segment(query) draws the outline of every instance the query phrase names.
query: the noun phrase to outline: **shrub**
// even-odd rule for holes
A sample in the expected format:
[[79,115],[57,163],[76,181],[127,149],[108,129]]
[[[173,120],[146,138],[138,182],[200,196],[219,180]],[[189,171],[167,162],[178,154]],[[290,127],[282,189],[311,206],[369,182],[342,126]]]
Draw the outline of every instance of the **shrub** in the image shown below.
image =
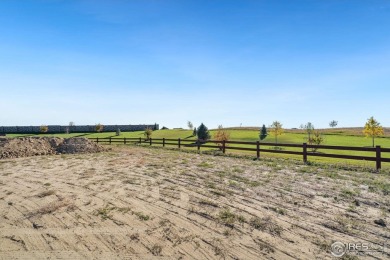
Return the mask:
[[163,130],[167,130],[170,129],[164,126],[160,129]]
[[202,122],[201,124],[197,129],[197,134],[198,140],[203,141],[208,141],[206,140],[210,139],[210,134],[208,129]]
[[104,126],[101,124],[99,123],[95,125],[95,131],[99,133],[103,131]]
[[[222,125],[219,125],[218,128],[217,132],[214,135],[214,139],[217,141],[228,141],[230,138],[230,133],[225,130],[224,130]],[[216,144],[219,148],[221,151],[223,148],[223,143],[217,142],[216,143]]]
[[[324,138],[321,133],[317,130],[317,132],[316,130],[310,138],[309,137],[308,144],[311,145],[320,145],[324,142]],[[311,148],[313,152],[315,152],[319,149],[317,147],[313,147]]]
[[151,138],[153,131],[152,129],[148,127],[149,128],[146,128],[144,132],[144,135],[147,141],[148,140]]
[[40,131],[41,133],[45,133],[48,132],[49,129],[47,125],[41,125],[40,127]]

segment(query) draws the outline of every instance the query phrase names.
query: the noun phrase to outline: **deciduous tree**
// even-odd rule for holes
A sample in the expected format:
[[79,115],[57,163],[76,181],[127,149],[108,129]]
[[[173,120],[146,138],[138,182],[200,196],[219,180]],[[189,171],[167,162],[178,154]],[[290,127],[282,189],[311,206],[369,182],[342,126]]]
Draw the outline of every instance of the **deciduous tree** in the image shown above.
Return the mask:
[[310,140],[311,136],[312,132],[313,134],[314,129],[314,125],[310,122],[308,122],[308,123],[304,125],[302,123],[300,127],[300,128],[304,129],[307,132],[308,136],[308,140]]
[[271,134],[275,136],[275,143],[277,143],[277,140],[278,136],[279,136],[283,134],[283,130],[282,125],[279,121],[275,121],[271,124],[270,128],[272,129],[270,130]]
[[363,133],[364,133],[366,137],[372,136],[372,145],[374,148],[375,144],[375,137],[381,136],[384,135],[384,131],[383,128],[378,121],[373,118],[375,117],[370,117],[367,121],[364,127]]
[[230,133],[224,129],[222,125],[219,125],[218,128],[219,129],[215,132],[214,137],[215,140],[220,141],[220,142],[216,142],[217,145],[222,151],[223,147],[223,143],[220,143],[223,141],[228,141],[230,138]]
[[153,131],[151,128],[147,127],[144,132],[144,135],[147,141],[148,140],[151,138]]
[[188,120],[187,125],[190,131],[191,130],[193,129],[193,124],[190,120],[189,122]]

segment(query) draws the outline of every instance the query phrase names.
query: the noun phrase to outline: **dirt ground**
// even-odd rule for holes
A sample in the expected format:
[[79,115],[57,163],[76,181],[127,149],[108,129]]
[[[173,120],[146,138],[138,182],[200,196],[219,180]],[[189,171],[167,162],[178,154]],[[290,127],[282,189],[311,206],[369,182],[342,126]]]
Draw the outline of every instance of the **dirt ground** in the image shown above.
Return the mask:
[[[276,160],[265,160],[255,161],[245,158],[236,158],[206,155],[159,149],[132,146],[115,148],[109,152],[90,154],[50,155],[0,160],[0,259],[332,259],[329,246],[336,241],[347,243],[371,243],[379,247],[389,239],[390,187],[388,175],[338,169],[330,167],[308,166],[293,162]],[[352,252],[340,259],[385,259],[390,257],[390,248],[383,252],[377,252],[357,258]]]

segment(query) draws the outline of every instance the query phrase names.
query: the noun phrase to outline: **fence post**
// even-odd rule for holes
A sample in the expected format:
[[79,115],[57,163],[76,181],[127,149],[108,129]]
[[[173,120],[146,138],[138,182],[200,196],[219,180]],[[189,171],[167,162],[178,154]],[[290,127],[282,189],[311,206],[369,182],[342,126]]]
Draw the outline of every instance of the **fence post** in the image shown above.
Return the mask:
[[149,138],[149,144],[152,145],[152,138]]
[[307,163],[307,143],[303,143],[303,162],[306,163]]
[[126,137],[124,137],[124,144],[126,144]]
[[143,143],[142,142],[141,137],[139,137],[139,144]]
[[258,140],[256,143],[257,158],[259,161],[260,157],[260,145]]
[[96,140],[97,143],[99,143],[99,137],[97,137]]
[[165,147],[165,138],[163,138],[163,147]]
[[181,140],[182,139],[178,138],[178,147],[180,150],[181,146]]
[[111,146],[111,137],[109,137],[109,143]]
[[376,146],[376,168],[378,172],[381,168],[381,146]]
[[223,140],[222,146],[223,144],[222,148],[223,154],[225,154],[226,146],[225,140]]

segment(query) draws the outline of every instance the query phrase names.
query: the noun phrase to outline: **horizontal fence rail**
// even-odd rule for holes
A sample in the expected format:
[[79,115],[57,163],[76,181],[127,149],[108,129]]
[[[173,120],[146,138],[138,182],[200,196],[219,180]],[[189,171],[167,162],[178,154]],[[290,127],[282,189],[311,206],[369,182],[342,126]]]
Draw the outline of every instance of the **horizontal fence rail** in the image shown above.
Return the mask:
[[[297,155],[303,156],[303,160],[306,164],[308,156],[345,159],[371,161],[376,162],[376,169],[380,171],[382,162],[390,162],[390,158],[383,158],[382,153],[390,153],[390,148],[381,148],[381,146],[372,147],[352,147],[340,146],[318,145],[308,145],[307,143],[299,144],[268,143],[241,141],[227,141],[209,140],[205,141],[193,140],[165,138],[151,138],[147,139],[143,138],[116,138],[108,137],[102,138],[96,137],[98,138],[88,138],[98,143],[118,144],[143,144],[169,146],[177,146],[178,148],[187,147],[193,147],[199,150],[201,147],[206,148],[214,148],[219,149],[224,153],[229,150],[251,151],[256,152],[257,159],[259,159],[261,152]],[[352,151],[371,152],[376,156],[363,156],[336,154],[311,152],[307,149],[322,149],[331,150]],[[277,150],[281,147],[301,148],[302,151]],[[230,145],[251,145],[253,148],[246,147],[232,146]],[[263,146],[274,147],[274,149],[264,149]]]

